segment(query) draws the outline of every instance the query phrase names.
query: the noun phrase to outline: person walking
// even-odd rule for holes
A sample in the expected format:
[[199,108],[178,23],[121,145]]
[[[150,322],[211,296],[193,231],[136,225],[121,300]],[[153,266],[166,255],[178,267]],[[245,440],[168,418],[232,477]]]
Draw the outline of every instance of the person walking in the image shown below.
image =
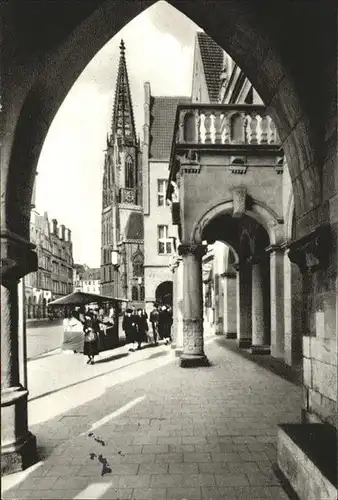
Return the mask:
[[168,345],[171,340],[171,331],[172,319],[172,315],[169,308],[163,305],[160,310],[159,313],[159,331],[161,339],[165,339],[165,344]]
[[99,322],[89,310],[85,314],[85,319],[83,328],[84,334],[84,346],[83,353],[88,356],[87,364],[94,365],[94,358],[99,352]]
[[150,319],[149,317],[152,327],[153,337],[153,341],[154,345],[157,345],[158,344],[157,340],[158,336],[158,331],[159,313],[155,303],[153,306],[154,306],[150,314]]
[[[132,344],[136,343],[138,334],[138,317],[137,317],[134,312],[134,315],[132,309],[128,308],[125,313],[122,324],[122,329],[124,330],[126,338],[126,343],[128,344]],[[129,348],[129,352],[134,350],[132,346]]]
[[148,342],[147,333],[149,329],[147,319],[147,315],[142,309],[138,309],[137,315],[138,315],[137,323],[138,329],[137,342],[138,346],[137,349],[141,349],[141,346],[142,342]]

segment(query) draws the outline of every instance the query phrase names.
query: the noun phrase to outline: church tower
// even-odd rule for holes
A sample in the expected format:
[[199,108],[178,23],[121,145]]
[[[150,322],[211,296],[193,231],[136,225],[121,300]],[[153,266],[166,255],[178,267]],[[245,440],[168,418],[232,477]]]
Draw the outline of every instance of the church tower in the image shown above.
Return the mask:
[[120,54],[110,135],[107,136],[107,147],[104,163],[102,194],[101,264],[101,294],[126,299],[136,305],[144,300],[143,276],[144,242],[142,196],[142,183],[140,142],[136,135],[132,103],[128,77],[125,53],[125,46],[122,39],[120,46]]

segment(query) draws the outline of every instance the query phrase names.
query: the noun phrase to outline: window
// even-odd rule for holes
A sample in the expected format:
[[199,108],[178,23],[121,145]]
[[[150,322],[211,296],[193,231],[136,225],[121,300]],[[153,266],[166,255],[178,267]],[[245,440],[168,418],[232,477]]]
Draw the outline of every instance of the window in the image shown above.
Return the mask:
[[128,156],[126,160],[125,175],[125,184],[126,188],[133,188],[135,187],[134,170],[134,164],[133,160],[131,156]]
[[133,286],[132,289],[132,299],[133,301],[137,301],[138,299],[138,290],[137,286]]
[[168,206],[168,200],[166,200],[167,182],[167,180],[165,179],[159,179],[157,182],[158,186],[158,190],[157,188],[158,194],[158,206],[164,206],[166,203]]
[[161,254],[171,254],[172,250],[172,243],[171,238],[168,237],[168,226],[166,225],[161,225],[159,226],[158,227],[158,253]]

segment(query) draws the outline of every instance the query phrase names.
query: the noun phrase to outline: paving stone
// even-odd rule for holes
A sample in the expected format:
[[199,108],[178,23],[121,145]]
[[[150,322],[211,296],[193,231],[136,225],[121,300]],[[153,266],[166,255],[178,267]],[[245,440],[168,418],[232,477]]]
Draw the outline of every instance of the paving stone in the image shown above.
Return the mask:
[[218,473],[220,474],[224,472],[229,472],[228,462],[202,462],[198,464],[198,468],[200,473],[211,473],[213,474]]
[[202,495],[201,490],[200,488],[184,488],[174,487],[170,487],[168,488],[167,489],[167,499],[180,500],[184,499],[185,500],[198,500],[202,499]]
[[236,493],[235,488],[227,487],[212,487],[208,486],[210,487],[202,487],[202,496],[203,500],[219,500],[223,499],[230,500],[238,500],[239,497],[238,497]]
[[151,478],[150,486],[153,487],[163,487],[165,488],[170,487],[174,487],[174,486],[178,487],[182,486],[183,476],[180,474],[167,474],[163,475],[152,475]]
[[69,476],[77,476],[81,467],[80,466],[64,465],[55,465],[45,472],[44,476],[54,476],[58,477]]
[[185,463],[186,462],[206,462],[211,461],[211,454],[209,453],[184,453],[183,455]]
[[166,489],[164,488],[155,488],[151,487],[147,489],[134,488],[132,499],[135,500],[164,500],[167,498],[166,493]]
[[244,474],[240,474],[228,473],[226,474],[215,474],[215,478],[217,486],[242,486],[249,485],[248,477]]
[[31,478],[29,477],[19,485],[18,489],[21,490],[25,489],[26,490],[42,490],[54,488],[56,483],[57,479],[56,477],[33,477]]
[[[110,489],[100,496],[100,500],[131,500],[133,495],[133,489],[129,488],[115,489],[117,488],[110,488]],[[68,497],[64,497],[66,500],[66,498],[70,499],[75,497],[70,496]]]
[[156,474],[167,474],[169,471],[169,464],[167,463],[144,463],[146,464],[141,464],[139,465],[138,474],[151,474],[149,475]]
[[183,453],[165,453],[161,454],[156,454],[155,457],[155,462],[165,463],[182,462],[183,460]]
[[190,475],[184,475],[183,480],[183,487],[191,487],[208,486],[215,485],[215,478],[213,474],[201,473],[200,474]]
[[157,444],[162,445],[177,445],[182,443],[182,439],[181,436],[166,436],[164,437],[158,437],[157,440]]
[[150,475],[122,475],[113,479],[117,479],[118,487],[119,488],[148,488],[150,484]]
[[157,444],[159,445],[143,445],[142,448],[142,453],[152,453],[156,454],[163,453],[168,453],[168,445],[163,445]]

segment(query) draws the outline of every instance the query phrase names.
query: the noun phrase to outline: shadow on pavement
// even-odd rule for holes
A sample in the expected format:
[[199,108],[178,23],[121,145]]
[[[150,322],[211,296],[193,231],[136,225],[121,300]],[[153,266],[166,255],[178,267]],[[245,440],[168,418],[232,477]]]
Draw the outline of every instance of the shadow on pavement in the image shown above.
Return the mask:
[[95,364],[99,364],[108,362],[123,358],[128,356],[130,354],[126,353],[122,353],[114,355],[113,355],[106,358],[97,359],[95,362]]
[[[31,397],[33,398],[28,398],[28,402],[31,402],[61,391],[72,387],[79,386],[84,383],[110,374],[129,366],[134,365],[145,362],[150,358],[146,358],[136,361],[132,362],[106,372],[95,375],[62,387],[48,391],[37,396]],[[118,356],[122,357],[121,355],[117,355],[115,358],[116,360]],[[128,356],[127,352],[126,354],[122,356]],[[169,352],[165,352],[166,356]]]
[[301,386],[302,384],[302,367],[292,367],[286,364],[283,359],[274,358],[270,355],[264,354],[252,354],[249,349],[242,349],[237,346],[235,339],[228,339],[220,337],[216,339],[217,344],[223,348],[226,348],[238,354],[242,357],[250,361],[296,385]]

